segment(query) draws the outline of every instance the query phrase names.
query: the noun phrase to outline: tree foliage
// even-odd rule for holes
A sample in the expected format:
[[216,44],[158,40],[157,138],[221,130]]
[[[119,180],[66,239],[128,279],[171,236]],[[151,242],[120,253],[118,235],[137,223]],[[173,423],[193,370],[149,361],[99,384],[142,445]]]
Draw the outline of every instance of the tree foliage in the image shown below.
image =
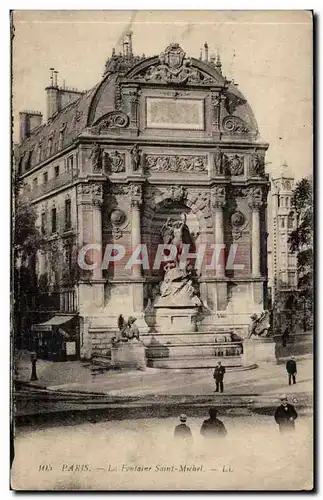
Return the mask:
[[304,178],[297,183],[292,196],[292,206],[296,216],[296,227],[289,236],[290,251],[297,252],[297,269],[298,281],[297,285],[298,291],[298,302],[297,307],[302,313],[305,325],[312,316],[314,294],[313,293],[313,267],[314,263],[313,242],[313,190],[311,178]]

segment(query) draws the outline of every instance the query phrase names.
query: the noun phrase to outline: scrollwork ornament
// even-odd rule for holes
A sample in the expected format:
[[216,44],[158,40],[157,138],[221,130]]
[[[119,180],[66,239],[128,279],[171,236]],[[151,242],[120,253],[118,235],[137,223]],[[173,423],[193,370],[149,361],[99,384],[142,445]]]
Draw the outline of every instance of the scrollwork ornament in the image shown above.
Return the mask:
[[238,117],[234,116],[228,116],[223,119],[222,124],[223,130],[228,132],[231,133],[246,133],[250,132],[250,128],[249,127],[243,120]]

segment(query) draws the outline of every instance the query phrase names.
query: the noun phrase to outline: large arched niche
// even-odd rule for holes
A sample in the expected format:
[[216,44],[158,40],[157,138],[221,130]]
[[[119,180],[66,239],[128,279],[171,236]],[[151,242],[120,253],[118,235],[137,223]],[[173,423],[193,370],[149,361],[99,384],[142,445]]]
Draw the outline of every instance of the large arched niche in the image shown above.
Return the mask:
[[170,198],[167,193],[165,193],[151,200],[147,203],[143,212],[143,242],[147,245],[150,261],[150,266],[153,275],[160,273],[152,270],[152,266],[158,245],[163,243],[161,232],[162,228],[168,217],[174,220],[179,220],[182,213],[185,213],[188,227],[195,241],[196,245],[207,243],[207,233],[212,227],[212,219],[207,209],[200,208],[193,195],[181,200],[174,200]]

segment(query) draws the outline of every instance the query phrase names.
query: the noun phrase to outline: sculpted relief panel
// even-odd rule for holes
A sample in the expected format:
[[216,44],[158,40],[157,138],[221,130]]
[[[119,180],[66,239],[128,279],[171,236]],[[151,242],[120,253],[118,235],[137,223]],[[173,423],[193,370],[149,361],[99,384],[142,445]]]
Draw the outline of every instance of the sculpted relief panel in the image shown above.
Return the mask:
[[203,173],[207,173],[208,168],[207,163],[207,156],[205,155],[176,156],[158,155],[145,155],[145,165],[147,169],[152,172],[182,172]]

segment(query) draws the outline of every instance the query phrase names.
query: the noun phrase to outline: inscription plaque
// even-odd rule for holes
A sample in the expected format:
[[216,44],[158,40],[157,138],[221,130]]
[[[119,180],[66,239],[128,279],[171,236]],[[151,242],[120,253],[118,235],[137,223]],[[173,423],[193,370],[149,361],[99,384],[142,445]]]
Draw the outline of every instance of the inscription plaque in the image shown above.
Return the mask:
[[160,98],[152,98],[148,97],[146,100],[146,124],[147,128],[155,128],[162,129],[166,128],[184,130],[204,130],[204,99],[182,99]]

